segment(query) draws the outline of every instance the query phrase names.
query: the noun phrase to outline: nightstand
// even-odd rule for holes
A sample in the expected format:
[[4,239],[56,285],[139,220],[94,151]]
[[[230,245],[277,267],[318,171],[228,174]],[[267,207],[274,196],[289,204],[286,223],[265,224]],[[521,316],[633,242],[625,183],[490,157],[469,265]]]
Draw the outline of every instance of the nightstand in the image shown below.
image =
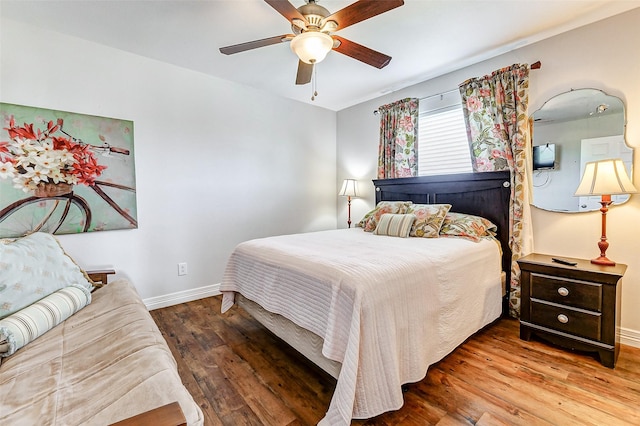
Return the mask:
[[[588,260],[540,254],[531,254],[518,260],[521,271],[521,300],[520,339],[529,340],[533,334],[562,347],[590,352],[597,352],[601,363],[613,369],[619,353],[619,341],[621,281],[627,267],[624,263],[613,266],[602,266],[593,264]],[[552,256],[577,263],[575,266],[560,264],[552,261]]]

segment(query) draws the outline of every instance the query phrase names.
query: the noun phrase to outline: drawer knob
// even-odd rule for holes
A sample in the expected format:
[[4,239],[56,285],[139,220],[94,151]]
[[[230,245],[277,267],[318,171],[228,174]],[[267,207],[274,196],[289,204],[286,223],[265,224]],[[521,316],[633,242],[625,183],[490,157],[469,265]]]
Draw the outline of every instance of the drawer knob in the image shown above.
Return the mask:
[[568,289],[564,287],[559,287],[557,291],[561,296],[567,296],[569,295],[569,291]]
[[564,324],[566,324],[569,320],[569,318],[565,315],[563,314],[559,314],[557,317],[558,321]]

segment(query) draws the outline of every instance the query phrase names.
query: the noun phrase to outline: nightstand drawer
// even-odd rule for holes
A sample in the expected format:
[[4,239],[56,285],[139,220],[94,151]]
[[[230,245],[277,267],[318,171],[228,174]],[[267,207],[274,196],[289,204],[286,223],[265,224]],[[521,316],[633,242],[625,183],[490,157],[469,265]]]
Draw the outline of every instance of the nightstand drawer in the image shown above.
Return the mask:
[[589,312],[531,299],[531,322],[557,330],[569,333],[574,335],[596,340],[601,339],[601,315],[596,312]]
[[569,306],[600,312],[602,308],[602,284],[549,276],[532,272],[531,277],[532,282],[531,289],[531,297],[534,298]]

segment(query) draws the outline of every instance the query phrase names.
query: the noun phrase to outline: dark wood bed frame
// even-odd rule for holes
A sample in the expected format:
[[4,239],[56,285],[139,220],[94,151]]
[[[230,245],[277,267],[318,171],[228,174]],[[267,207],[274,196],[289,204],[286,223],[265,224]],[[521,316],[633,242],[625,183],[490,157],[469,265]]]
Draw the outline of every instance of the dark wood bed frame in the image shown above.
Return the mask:
[[410,201],[421,204],[452,204],[451,211],[481,216],[493,222],[498,228],[497,237],[502,247],[502,267],[506,274],[506,294],[503,298],[503,315],[508,315],[512,255],[509,243],[509,207],[511,194],[510,181],[510,172],[506,171],[496,172],[470,173],[419,177],[373,180],[376,193],[376,204],[381,201]]

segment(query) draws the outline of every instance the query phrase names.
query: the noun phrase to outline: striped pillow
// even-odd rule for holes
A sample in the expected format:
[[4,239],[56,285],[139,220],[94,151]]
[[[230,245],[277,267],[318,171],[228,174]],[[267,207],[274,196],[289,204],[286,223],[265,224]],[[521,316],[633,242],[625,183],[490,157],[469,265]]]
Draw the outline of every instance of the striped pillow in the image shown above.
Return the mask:
[[45,333],[89,304],[91,300],[91,292],[82,286],[71,286],[59,290],[19,311],[0,320],[0,357],[6,357],[11,355],[16,351]]
[[373,234],[401,237],[405,238],[409,236],[409,232],[416,218],[414,214],[382,214]]

